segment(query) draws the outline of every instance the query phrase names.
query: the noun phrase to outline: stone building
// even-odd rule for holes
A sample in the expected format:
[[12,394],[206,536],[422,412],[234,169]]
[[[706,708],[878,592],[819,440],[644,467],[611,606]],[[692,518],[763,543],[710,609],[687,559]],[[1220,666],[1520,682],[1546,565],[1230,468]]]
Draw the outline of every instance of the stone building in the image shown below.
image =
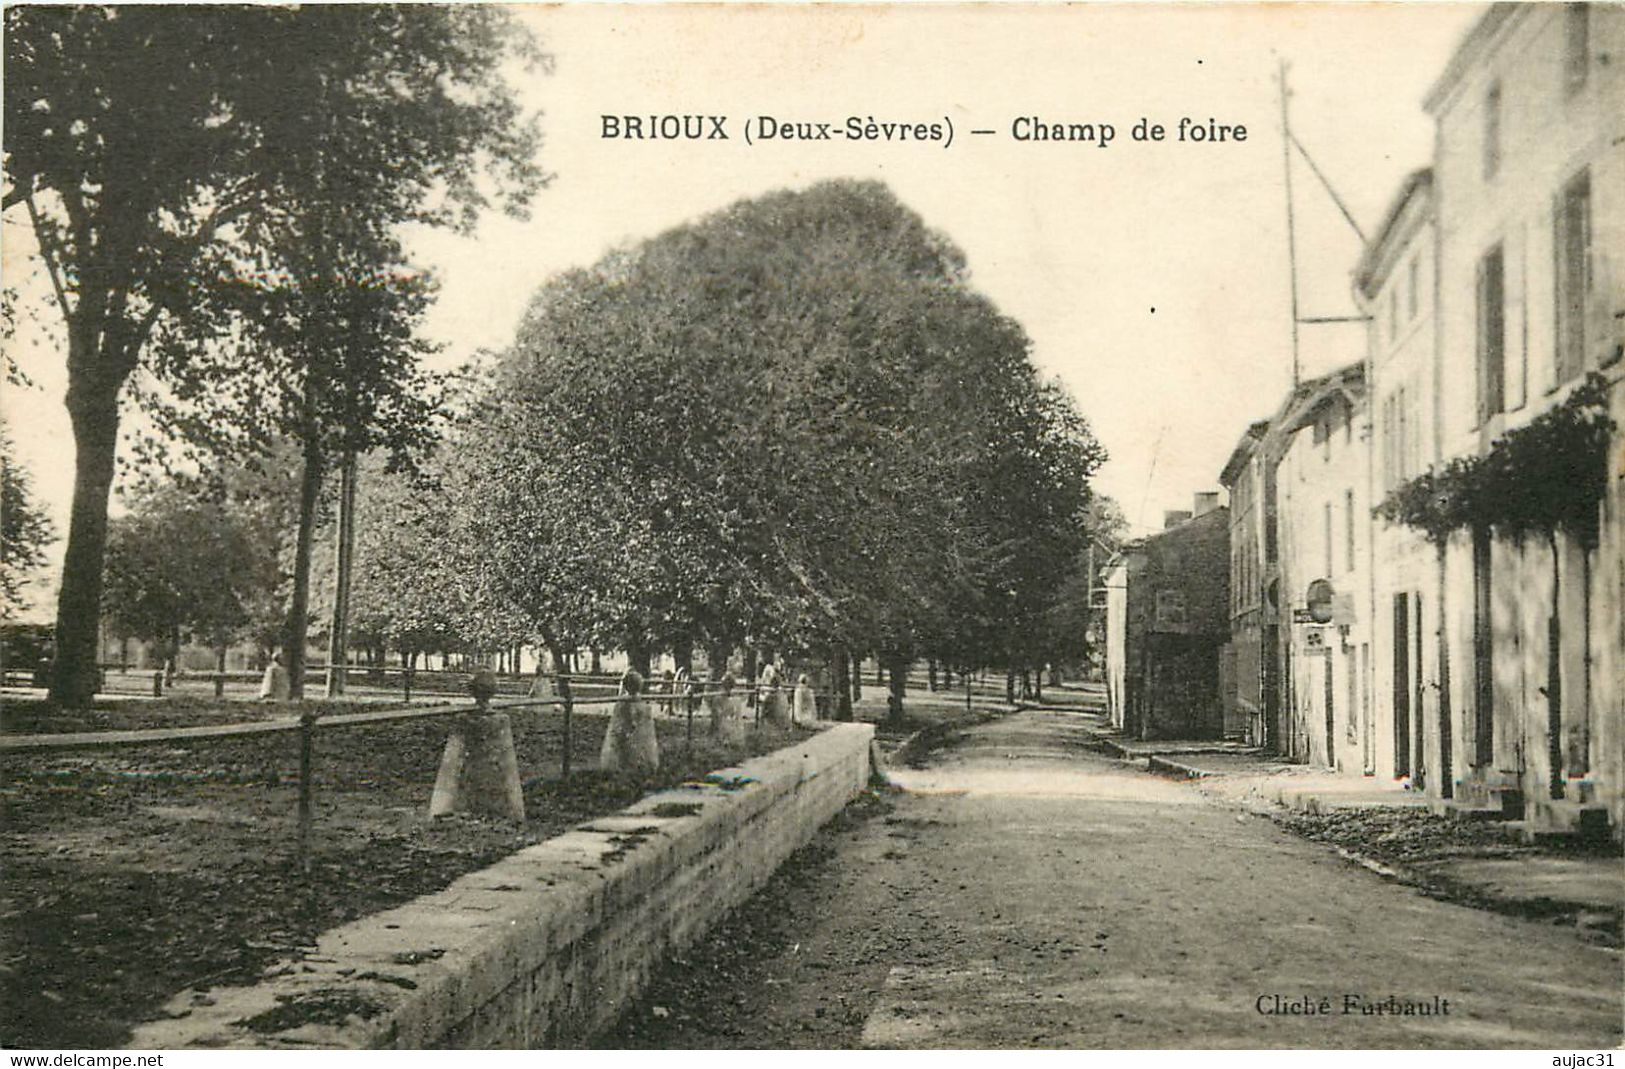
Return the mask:
[[1261,747],[1278,736],[1280,707],[1277,674],[1279,630],[1275,589],[1265,579],[1276,563],[1274,466],[1264,462],[1268,452],[1263,448],[1271,423],[1266,419],[1252,423],[1237,444],[1219,477],[1228,494],[1230,527],[1229,544],[1230,640],[1223,652],[1225,735]]
[[1229,639],[1229,516],[1217,493],[1197,494],[1194,510],[1168,513],[1164,531],[1126,546],[1107,573],[1107,683],[1112,723],[1130,737],[1149,739],[1216,739],[1224,736],[1224,704],[1220,689],[1221,651]]
[[[1625,313],[1625,7],[1603,4],[1497,4],[1469,32],[1424,103],[1436,124],[1433,194],[1436,235],[1436,429],[1439,461],[1492,454],[1504,436],[1563,404],[1591,373],[1600,374],[1616,424],[1625,425],[1622,349]],[[1423,722],[1423,782],[1431,795],[1476,805],[1510,799],[1526,808],[1531,830],[1563,830],[1611,816],[1616,835],[1620,826],[1625,649],[1620,610],[1625,571],[1621,529],[1625,442],[1616,426],[1594,544],[1566,532],[1518,541],[1483,531],[1454,535],[1445,551],[1443,640],[1451,705]]]
[[1354,364],[1304,384],[1274,422],[1271,435],[1280,441],[1276,476],[1278,543],[1278,613],[1283,646],[1282,678],[1285,685],[1276,751],[1290,758],[1342,771],[1365,772],[1374,768],[1375,746],[1370,700],[1369,584],[1370,576],[1368,459],[1370,454],[1364,364]]
[[[1431,168],[1416,171],[1402,184],[1355,270],[1356,290],[1368,319],[1367,370],[1371,388],[1372,455],[1368,466],[1371,503],[1378,502],[1438,462],[1437,409],[1440,386],[1435,350],[1436,319],[1434,312],[1437,239],[1433,174]],[[1378,520],[1370,532],[1373,560],[1365,612],[1371,624],[1373,672],[1370,683],[1376,709],[1369,769],[1385,777],[1410,777],[1414,786],[1426,784],[1430,762],[1427,739],[1437,737],[1450,708],[1449,649],[1441,641],[1440,608],[1445,602],[1443,555],[1419,530]]]

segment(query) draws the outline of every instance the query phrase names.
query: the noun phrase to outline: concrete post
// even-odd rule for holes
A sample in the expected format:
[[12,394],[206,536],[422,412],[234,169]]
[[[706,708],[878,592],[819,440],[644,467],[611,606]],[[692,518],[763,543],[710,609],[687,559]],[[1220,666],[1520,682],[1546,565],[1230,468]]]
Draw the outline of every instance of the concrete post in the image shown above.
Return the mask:
[[500,713],[477,713],[460,718],[447,739],[430,802],[430,818],[460,812],[524,823],[525,817],[524,804],[509,716]]

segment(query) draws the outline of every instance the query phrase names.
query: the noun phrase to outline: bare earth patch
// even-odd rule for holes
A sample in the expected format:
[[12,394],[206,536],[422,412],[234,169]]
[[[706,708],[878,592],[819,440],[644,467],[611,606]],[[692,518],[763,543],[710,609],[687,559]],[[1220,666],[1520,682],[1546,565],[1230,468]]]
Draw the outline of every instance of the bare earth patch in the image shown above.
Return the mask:
[[551,714],[513,718],[528,819],[523,828],[457,816],[428,822],[425,813],[448,723],[434,720],[317,729],[315,751],[315,836],[308,875],[296,858],[297,733],[203,740],[59,754],[7,755],[0,766],[0,866],[0,1045],[10,1047],[118,1048],[133,1024],[151,1018],[177,990],[253,980],[271,962],[310,945],[321,931],[439,889],[461,875],[584,821],[623,808],[647,793],[775,749],[808,732],[756,730],[733,752],[698,736],[689,750],[681,720],[658,720],[663,771],[643,780],[605,776],[592,768],[606,722],[602,715],[576,715],[572,751],[577,771],[568,782],[560,779],[561,719]]

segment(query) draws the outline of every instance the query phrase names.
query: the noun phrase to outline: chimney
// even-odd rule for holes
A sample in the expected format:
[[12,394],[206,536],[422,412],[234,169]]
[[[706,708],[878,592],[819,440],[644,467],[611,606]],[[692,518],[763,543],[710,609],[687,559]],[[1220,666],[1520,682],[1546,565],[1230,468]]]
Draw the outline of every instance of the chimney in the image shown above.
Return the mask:
[[1172,529],[1192,519],[1192,512],[1183,510],[1165,510],[1164,517],[1164,530]]
[[1193,517],[1200,517],[1219,508],[1219,493],[1215,491],[1199,492],[1195,494],[1194,499]]

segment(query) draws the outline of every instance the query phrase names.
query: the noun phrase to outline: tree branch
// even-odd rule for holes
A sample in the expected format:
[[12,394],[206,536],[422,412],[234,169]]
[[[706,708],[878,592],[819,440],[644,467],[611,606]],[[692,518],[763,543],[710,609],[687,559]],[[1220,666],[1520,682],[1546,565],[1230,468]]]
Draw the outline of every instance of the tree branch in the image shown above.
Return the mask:
[[73,312],[69,305],[60,272],[59,262],[60,258],[54,249],[54,242],[39,212],[31,190],[22,193],[21,198],[26,204],[30,218],[59,306],[63,312],[65,324],[71,329]]

